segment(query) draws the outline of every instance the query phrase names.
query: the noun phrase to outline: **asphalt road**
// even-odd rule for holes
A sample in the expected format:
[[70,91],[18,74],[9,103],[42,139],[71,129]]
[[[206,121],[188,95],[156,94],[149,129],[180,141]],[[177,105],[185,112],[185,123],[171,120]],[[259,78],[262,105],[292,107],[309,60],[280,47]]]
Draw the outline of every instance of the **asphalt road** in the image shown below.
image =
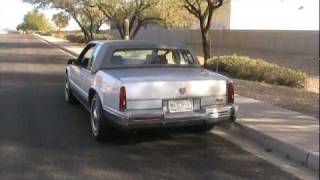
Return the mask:
[[64,102],[63,90],[64,76],[64,69],[68,56],[60,50],[49,45],[30,35],[23,35],[11,34],[9,35],[0,35],[0,179],[128,179],[294,179],[294,177],[263,160],[245,151],[233,144],[213,134],[197,135],[179,132],[153,131],[140,132],[123,135],[112,142],[97,142],[92,136],[90,131],[89,114],[81,105],[71,106]]

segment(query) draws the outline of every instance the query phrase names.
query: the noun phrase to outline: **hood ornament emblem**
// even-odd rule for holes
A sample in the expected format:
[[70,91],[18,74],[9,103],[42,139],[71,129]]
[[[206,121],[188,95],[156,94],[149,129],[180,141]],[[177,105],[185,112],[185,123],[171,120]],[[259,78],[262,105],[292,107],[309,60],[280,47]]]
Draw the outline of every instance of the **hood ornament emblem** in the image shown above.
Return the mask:
[[180,94],[185,94],[186,92],[186,88],[180,88],[179,91]]

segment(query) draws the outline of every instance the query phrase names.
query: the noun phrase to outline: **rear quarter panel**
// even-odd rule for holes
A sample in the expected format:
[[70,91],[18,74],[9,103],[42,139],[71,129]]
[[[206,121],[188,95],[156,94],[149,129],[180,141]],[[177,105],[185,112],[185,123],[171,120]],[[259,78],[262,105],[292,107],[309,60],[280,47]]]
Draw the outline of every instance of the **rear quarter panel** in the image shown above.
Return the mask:
[[92,85],[92,89],[94,89],[98,94],[101,100],[101,102],[104,108],[110,108],[118,110],[119,104],[119,90],[121,86],[121,82],[117,79],[111,76],[106,72],[97,71],[95,79]]

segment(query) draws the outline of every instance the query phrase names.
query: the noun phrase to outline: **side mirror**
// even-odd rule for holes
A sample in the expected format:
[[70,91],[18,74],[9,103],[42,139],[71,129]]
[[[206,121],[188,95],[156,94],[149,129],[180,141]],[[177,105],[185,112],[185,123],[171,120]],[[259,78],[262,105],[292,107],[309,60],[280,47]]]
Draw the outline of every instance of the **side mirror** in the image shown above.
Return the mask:
[[76,61],[76,59],[72,58],[74,59],[70,59],[67,61],[67,65],[68,63],[70,65],[75,63]]

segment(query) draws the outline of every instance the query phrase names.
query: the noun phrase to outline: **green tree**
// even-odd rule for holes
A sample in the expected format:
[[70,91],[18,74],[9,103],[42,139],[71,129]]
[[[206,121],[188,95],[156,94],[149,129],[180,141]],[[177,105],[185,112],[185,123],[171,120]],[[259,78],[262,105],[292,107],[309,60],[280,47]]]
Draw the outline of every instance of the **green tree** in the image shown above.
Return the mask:
[[105,20],[103,15],[101,11],[98,8],[98,7],[93,6],[93,0],[83,0],[79,2],[78,1],[81,10],[83,11],[79,13],[80,24],[81,23],[84,29],[88,31],[89,39],[92,40],[94,39],[94,33],[98,33],[101,26]]
[[24,0],[24,2],[26,2],[30,3],[36,7],[39,8],[45,7],[49,7],[62,10],[66,13],[72,17],[79,26],[87,42],[93,40],[94,38],[94,32],[98,31],[104,19],[102,19],[102,15],[98,8],[92,6],[92,1],[94,0]]
[[193,16],[190,16],[190,14],[184,7],[183,9],[184,1],[185,0],[160,0],[160,1],[157,5],[153,13],[158,13],[160,18],[163,20],[159,22],[160,24],[158,25],[161,25],[166,28],[187,28],[195,24],[197,19]]
[[105,17],[107,19],[115,26],[119,33],[121,38],[124,39],[125,37],[125,28],[124,23],[127,18],[129,21],[129,35],[130,39],[134,38],[142,27],[148,24],[153,23],[157,23],[162,20],[158,13],[156,13],[155,9],[159,3],[159,0],[95,0],[95,6],[99,8]]
[[17,29],[25,31],[29,30],[30,31],[34,32],[45,31],[50,30],[50,25],[44,14],[39,12],[36,10],[29,12],[24,16],[23,22],[19,25],[18,24]]
[[209,36],[208,34],[211,27],[212,19],[214,11],[222,6],[224,2],[224,0],[184,0],[185,2],[184,6],[192,15],[198,19],[200,26],[201,33],[202,37],[202,42],[204,58],[204,65],[206,68],[207,64],[207,61],[210,57],[211,56],[209,40]]
[[58,29],[58,32],[60,32],[60,30],[64,28],[68,25],[70,18],[67,14],[63,12],[58,12],[60,13],[55,14],[52,16],[52,20],[55,24]]
[[25,24],[26,23],[22,23],[18,25],[17,25],[16,29],[19,31],[22,31],[24,34],[27,30],[27,28]]

